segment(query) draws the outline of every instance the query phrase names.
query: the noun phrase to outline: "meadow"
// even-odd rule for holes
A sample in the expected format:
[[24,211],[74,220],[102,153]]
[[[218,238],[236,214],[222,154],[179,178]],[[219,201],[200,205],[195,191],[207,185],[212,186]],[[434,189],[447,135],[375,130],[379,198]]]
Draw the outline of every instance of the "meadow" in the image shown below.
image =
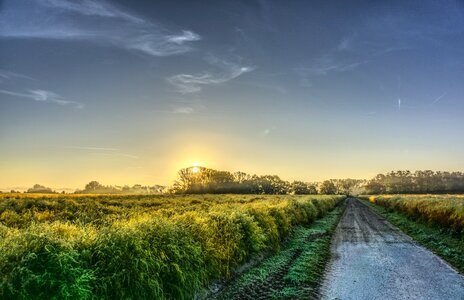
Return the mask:
[[54,195],[0,194],[0,299],[191,299],[214,280],[226,280],[234,275],[236,269],[252,258],[266,252],[275,252],[279,250],[284,240],[299,226],[310,224],[330,212],[345,196],[237,195],[111,195]]

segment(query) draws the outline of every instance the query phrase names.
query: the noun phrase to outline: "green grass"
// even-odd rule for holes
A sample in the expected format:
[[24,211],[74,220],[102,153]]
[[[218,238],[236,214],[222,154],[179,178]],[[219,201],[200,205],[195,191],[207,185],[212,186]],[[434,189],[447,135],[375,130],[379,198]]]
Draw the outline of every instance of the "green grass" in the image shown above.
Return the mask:
[[238,195],[142,196],[74,195],[66,196],[8,194],[0,196],[0,299],[192,299],[198,291],[207,286],[214,280],[229,278],[239,266],[260,253],[277,251],[285,238],[297,227],[310,224],[333,208],[344,197],[336,196],[272,196]]
[[314,297],[324,272],[326,263],[330,256],[330,244],[332,235],[344,209],[344,205],[340,205],[325,216],[317,220],[313,223],[307,226],[299,226],[294,228],[285,245],[280,251],[261,262],[259,265],[250,269],[236,279],[215,297],[218,299],[239,299],[251,293],[256,293],[256,296],[267,297],[274,299],[306,299],[309,297]]
[[431,250],[449,263],[462,273],[464,273],[464,237],[460,234],[448,228],[444,228],[433,223],[426,222],[423,220],[417,218],[413,219],[405,214],[383,206],[374,204],[368,201],[363,201],[378,213],[386,218],[388,221],[396,226],[411,237],[420,244]]

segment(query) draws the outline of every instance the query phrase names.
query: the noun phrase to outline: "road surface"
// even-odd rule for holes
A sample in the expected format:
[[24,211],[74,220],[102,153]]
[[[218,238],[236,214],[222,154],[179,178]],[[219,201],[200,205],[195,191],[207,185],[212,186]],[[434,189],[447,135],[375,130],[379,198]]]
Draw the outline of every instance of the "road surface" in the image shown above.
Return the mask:
[[378,215],[356,198],[347,199],[347,208],[336,230],[331,250],[332,258],[328,265],[328,269],[321,287],[322,299],[370,299],[443,299],[448,300],[457,299],[464,300],[464,277],[459,274],[441,259],[428,250],[418,245],[409,237],[391,225],[382,217]]

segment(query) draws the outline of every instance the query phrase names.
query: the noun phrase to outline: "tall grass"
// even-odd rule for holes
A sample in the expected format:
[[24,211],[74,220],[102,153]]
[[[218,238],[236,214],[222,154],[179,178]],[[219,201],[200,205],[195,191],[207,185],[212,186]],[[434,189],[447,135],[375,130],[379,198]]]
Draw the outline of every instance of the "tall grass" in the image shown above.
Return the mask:
[[387,209],[399,212],[414,220],[418,220],[428,224],[440,227],[454,232],[460,234],[464,233],[464,196],[452,195],[448,196],[444,195],[401,195],[399,196],[373,196],[369,197],[369,200],[374,203],[382,206]]
[[236,267],[264,250],[277,250],[281,242],[294,226],[310,223],[333,208],[343,197],[333,196],[239,196],[235,195],[155,196],[106,196],[102,195],[68,196],[26,196],[19,194],[0,196],[0,298],[11,299],[192,299],[197,291],[215,279],[231,277]]

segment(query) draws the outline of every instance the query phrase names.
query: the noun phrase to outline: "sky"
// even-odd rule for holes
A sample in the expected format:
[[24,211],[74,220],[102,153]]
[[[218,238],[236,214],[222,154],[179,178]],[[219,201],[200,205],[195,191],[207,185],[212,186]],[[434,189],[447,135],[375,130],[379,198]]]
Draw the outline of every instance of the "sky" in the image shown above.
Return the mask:
[[250,0],[218,1],[2,0],[0,9],[0,187],[27,187],[37,183],[57,188],[78,188],[93,180],[106,184],[171,184],[180,168],[197,165],[218,169],[256,174],[275,174],[286,180],[318,181],[331,178],[370,178],[379,173],[402,169],[417,170],[422,169],[463,171],[464,165],[464,1],[260,1]]

